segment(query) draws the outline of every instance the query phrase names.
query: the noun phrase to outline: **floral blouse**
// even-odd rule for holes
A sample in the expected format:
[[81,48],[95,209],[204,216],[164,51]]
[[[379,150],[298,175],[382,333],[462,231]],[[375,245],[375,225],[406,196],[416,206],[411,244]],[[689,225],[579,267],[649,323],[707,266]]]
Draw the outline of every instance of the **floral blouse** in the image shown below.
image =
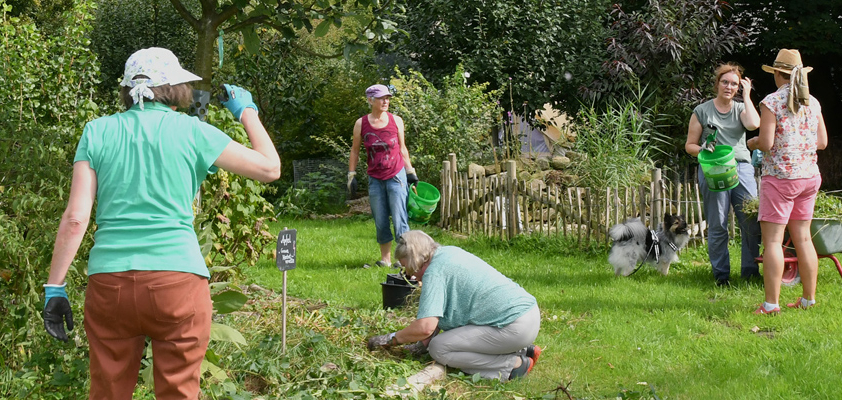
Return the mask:
[[774,142],[770,152],[763,152],[762,175],[770,175],[780,179],[789,179],[812,178],[820,173],[817,164],[816,144],[817,140],[817,131],[821,107],[818,101],[810,95],[810,106],[801,107],[798,114],[793,114],[787,110],[787,98],[789,91],[789,84],[784,84],[775,92],[766,96],[761,103],[774,113],[776,117],[776,126],[774,134]]

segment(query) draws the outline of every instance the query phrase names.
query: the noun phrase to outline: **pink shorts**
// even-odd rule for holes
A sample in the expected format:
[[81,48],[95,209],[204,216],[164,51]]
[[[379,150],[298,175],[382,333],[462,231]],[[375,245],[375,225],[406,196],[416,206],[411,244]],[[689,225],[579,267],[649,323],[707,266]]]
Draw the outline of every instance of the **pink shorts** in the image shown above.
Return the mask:
[[812,219],[816,196],[821,184],[821,175],[817,175],[811,178],[793,179],[781,179],[771,176],[762,176],[761,181],[758,209],[758,220],[768,222],[785,225],[791,220],[807,221]]

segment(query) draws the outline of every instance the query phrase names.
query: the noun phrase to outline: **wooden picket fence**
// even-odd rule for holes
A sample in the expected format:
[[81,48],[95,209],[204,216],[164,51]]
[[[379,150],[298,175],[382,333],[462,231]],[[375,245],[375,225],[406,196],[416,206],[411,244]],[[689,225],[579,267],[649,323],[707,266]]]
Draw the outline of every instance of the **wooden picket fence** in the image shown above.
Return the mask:
[[[706,235],[706,224],[703,218],[701,197],[695,173],[687,173],[682,180],[676,173],[670,180],[662,178],[660,169],[653,170],[651,183],[637,187],[603,188],[569,187],[564,188],[551,185],[531,185],[517,179],[516,162],[506,161],[503,173],[491,176],[469,176],[467,172],[456,171],[456,154],[450,154],[449,159],[443,162],[440,208],[441,215],[440,224],[442,228],[467,235],[478,234],[508,240],[518,235],[536,233],[547,235],[574,236],[580,243],[593,241],[609,243],[608,231],[613,225],[631,217],[639,217],[652,230],[662,223],[664,212],[677,213],[685,217],[690,228],[691,241],[704,243]],[[732,211],[730,229],[733,238],[736,229]]]

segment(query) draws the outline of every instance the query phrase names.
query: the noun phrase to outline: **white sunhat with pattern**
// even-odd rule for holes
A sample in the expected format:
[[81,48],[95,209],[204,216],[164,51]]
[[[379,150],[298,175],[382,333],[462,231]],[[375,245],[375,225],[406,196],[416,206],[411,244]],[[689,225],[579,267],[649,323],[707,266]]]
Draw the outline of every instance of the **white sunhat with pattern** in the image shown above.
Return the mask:
[[169,49],[155,47],[140,50],[131,55],[125,63],[124,74],[120,86],[133,88],[129,92],[133,99],[134,104],[139,104],[143,110],[143,97],[154,100],[154,93],[148,88],[166,85],[172,85],[201,80],[202,78],[182,68],[176,56]]

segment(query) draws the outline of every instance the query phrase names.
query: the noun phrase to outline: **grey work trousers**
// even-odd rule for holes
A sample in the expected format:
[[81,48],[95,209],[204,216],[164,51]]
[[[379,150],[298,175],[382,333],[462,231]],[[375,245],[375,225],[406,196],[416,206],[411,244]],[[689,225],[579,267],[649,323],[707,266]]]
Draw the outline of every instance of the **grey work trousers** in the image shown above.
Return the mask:
[[436,362],[450,367],[457,368],[468,374],[478,374],[485,379],[498,379],[504,382],[508,379],[518,357],[525,352],[526,347],[534,342],[539,332],[541,319],[539,309],[537,305],[507,326],[500,328],[489,326],[469,325],[445,331],[434,337],[430,342],[428,348],[429,353]]

